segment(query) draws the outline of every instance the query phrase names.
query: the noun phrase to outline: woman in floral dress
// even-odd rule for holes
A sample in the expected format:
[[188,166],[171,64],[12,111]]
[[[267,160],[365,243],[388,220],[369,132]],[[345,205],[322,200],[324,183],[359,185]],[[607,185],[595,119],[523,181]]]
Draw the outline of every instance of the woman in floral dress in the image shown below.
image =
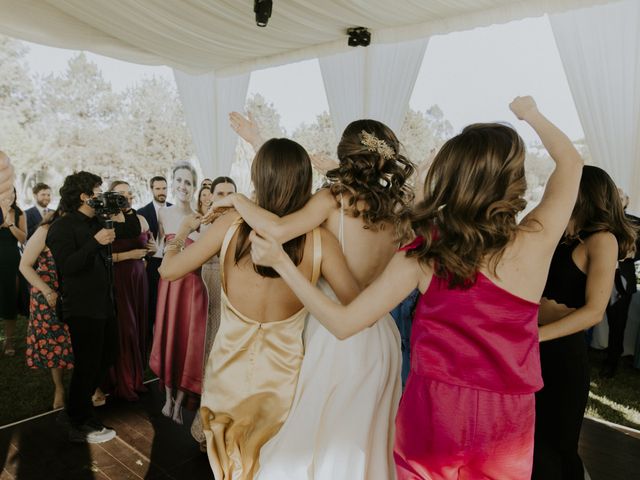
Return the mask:
[[50,369],[55,389],[53,409],[64,407],[64,397],[63,374],[64,370],[73,368],[73,354],[68,326],[61,319],[56,308],[58,297],[59,286],[57,272],[52,254],[45,244],[46,236],[50,223],[60,214],[56,211],[44,221],[29,240],[20,262],[20,271],[31,285],[30,292],[30,313],[27,331],[27,341],[26,358],[27,366],[34,369]]

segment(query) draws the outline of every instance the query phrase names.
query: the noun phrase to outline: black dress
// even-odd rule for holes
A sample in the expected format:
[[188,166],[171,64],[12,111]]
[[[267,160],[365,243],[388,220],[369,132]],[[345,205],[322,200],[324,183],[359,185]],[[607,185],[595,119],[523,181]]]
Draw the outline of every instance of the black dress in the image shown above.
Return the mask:
[[[18,297],[17,281],[20,258],[18,243],[17,239],[11,232],[9,228],[4,227],[0,229],[0,318],[10,320],[15,319],[17,315]],[[18,225],[20,214],[14,210],[14,224]],[[0,223],[3,223],[2,212],[0,212]]]
[[[534,451],[533,479],[548,480],[584,480],[583,465],[578,453],[578,445],[581,428],[588,397],[590,377],[585,333],[582,331],[540,344],[541,367],[544,387],[536,393],[536,417]],[[577,239],[572,241],[562,240],[554,252],[543,297],[575,309],[583,307],[586,302],[585,296],[587,276],[574,263],[572,253],[581,241]]]

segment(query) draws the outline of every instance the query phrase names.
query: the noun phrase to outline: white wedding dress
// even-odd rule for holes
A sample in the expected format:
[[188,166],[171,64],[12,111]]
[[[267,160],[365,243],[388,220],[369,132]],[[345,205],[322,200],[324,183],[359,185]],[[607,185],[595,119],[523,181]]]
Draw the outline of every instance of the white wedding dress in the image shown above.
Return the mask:
[[[372,326],[345,340],[338,340],[310,314],[304,335],[305,353],[292,406],[287,419],[278,433],[261,448],[257,480],[391,480],[396,478],[393,451],[395,417],[401,394],[401,361],[400,336],[393,318],[388,314]],[[322,278],[317,284],[327,296],[336,299],[335,294]]]

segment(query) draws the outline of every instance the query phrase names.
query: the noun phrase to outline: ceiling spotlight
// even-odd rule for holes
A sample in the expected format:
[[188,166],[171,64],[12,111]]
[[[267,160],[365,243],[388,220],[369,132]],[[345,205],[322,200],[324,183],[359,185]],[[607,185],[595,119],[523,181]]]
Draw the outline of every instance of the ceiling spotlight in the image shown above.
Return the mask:
[[262,27],[266,27],[269,19],[272,13],[272,7],[273,3],[272,0],[254,0],[254,9],[256,22],[257,26]]
[[371,34],[367,28],[363,27],[355,27],[347,30],[348,38],[348,45],[353,47],[362,46],[366,47],[370,44],[371,38]]

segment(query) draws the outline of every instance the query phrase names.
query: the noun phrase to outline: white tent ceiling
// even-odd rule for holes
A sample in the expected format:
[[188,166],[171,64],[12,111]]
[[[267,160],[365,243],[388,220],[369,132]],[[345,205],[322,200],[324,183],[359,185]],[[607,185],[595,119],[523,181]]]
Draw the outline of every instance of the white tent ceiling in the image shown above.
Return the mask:
[[599,0],[274,0],[272,16],[266,29],[255,26],[252,0],[0,0],[0,33],[30,41],[59,47],[90,51],[132,62],[146,64],[165,64],[190,73],[215,72],[219,75],[243,73],[260,68],[347,51],[346,29],[355,26],[365,26],[372,32],[372,43],[391,43],[550,13],[606,2]]

